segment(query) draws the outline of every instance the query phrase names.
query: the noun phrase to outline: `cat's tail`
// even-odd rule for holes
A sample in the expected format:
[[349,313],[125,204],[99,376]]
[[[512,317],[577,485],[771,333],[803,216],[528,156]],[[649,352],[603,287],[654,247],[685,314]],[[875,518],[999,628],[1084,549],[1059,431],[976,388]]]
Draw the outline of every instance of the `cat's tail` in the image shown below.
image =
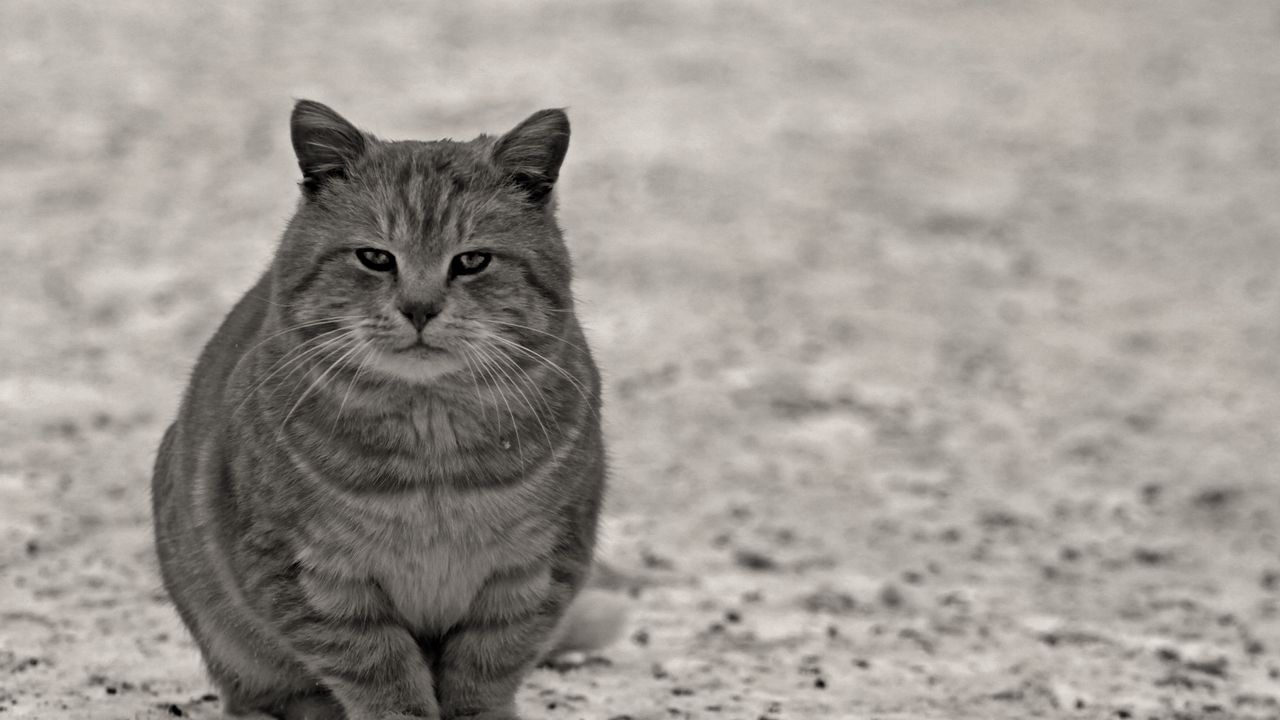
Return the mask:
[[623,634],[628,614],[628,594],[633,595],[648,583],[644,580],[620,571],[608,563],[598,559],[593,564],[586,586],[572,602],[548,641],[543,659],[548,660],[567,653],[584,652],[602,649],[617,640]]
[[624,597],[615,592],[591,587],[587,587],[573,600],[549,640],[543,655],[544,659],[571,652],[584,652],[601,649],[616,641],[623,632],[627,616],[627,603]]

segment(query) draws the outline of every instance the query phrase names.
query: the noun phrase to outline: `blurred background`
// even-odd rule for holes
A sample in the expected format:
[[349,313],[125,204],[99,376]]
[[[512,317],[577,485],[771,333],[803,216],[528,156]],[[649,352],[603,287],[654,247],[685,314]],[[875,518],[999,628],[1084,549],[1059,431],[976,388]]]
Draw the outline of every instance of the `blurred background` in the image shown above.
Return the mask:
[[155,573],[147,505],[150,462],[201,345],[265,265],[297,198],[286,120],[294,98],[316,98],[385,138],[461,138],[506,130],[539,107],[568,107],[575,133],[560,185],[561,219],[576,259],[581,314],[606,375],[608,432],[615,467],[602,553],[619,568],[645,577],[624,642],[584,665],[537,670],[520,697],[529,718],[781,718],[1274,717],[1280,714],[1280,458],[1275,436],[1280,414],[1280,11],[1274,2],[808,2],[635,0],[442,3],[181,3],[6,0],[0,8],[0,714],[44,718],[218,717],[219,705]]

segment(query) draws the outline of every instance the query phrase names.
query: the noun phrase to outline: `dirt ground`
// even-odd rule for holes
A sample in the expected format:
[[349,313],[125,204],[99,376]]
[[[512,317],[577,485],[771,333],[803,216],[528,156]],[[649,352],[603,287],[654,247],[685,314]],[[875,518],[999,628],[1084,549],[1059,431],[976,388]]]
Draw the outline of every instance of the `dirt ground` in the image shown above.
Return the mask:
[[625,641],[584,663],[535,671],[520,698],[529,719],[1280,718],[1280,145],[1280,10],[1273,2],[675,2],[671,0],[437,3],[182,3],[7,0],[0,8],[0,717],[81,719],[219,717],[219,704],[158,581],[147,512],[149,462],[200,345],[264,265],[296,198],[286,122],[293,97],[314,97],[386,137],[461,137],[505,129],[542,106],[568,106],[576,130],[562,182],[561,216],[577,259],[582,313],[608,378],[608,432],[615,462],[603,555],[653,583],[637,593]]

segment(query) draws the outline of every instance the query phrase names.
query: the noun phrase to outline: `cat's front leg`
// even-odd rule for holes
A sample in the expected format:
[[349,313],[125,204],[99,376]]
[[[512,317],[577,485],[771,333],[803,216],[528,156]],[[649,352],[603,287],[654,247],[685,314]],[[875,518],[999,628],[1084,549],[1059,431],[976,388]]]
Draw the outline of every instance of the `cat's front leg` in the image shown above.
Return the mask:
[[334,629],[331,623],[319,631],[328,635],[328,639],[317,641],[305,660],[343,707],[348,720],[439,720],[440,714],[434,695],[431,673],[422,657],[418,644],[404,628],[388,625],[372,628],[352,628],[348,631]]
[[567,583],[553,580],[550,566],[535,565],[492,577],[481,591],[467,619],[449,632],[439,649],[436,670],[437,695],[444,720],[519,720],[514,699],[522,679],[538,658],[572,592]]
[[303,664],[330,691],[346,713],[347,720],[439,720],[440,714],[434,691],[432,673],[410,631],[398,624],[377,586],[370,582],[337,578],[301,568],[293,578],[278,576],[264,597],[271,597],[268,617]]

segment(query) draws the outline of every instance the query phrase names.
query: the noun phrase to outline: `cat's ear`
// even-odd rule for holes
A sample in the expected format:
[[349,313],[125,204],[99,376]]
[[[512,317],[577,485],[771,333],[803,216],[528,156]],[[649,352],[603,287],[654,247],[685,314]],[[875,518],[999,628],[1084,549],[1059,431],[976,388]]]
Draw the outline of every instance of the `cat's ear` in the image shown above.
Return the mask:
[[546,202],[558,178],[560,167],[568,149],[570,134],[569,119],[562,109],[546,109],[535,113],[498,140],[494,147],[494,160],[513,183],[524,191],[531,201],[538,204]]
[[291,117],[291,139],[293,148],[303,175],[302,187],[306,194],[312,195],[327,181],[346,176],[348,166],[365,152],[368,140],[364,134],[348,121],[326,105],[310,100],[299,100],[295,105]]

